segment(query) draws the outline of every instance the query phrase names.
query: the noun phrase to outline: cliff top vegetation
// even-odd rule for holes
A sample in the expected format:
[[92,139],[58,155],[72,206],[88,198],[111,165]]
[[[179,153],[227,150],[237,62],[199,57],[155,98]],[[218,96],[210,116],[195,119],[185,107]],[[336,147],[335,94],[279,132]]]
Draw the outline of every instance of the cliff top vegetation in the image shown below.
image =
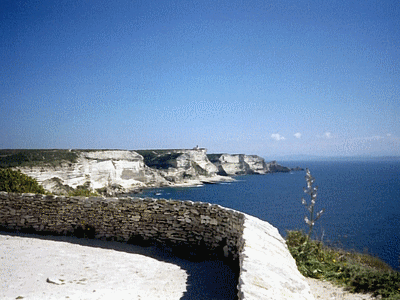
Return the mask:
[[175,150],[136,150],[136,152],[143,156],[144,160],[144,162],[148,167],[160,169],[168,169],[169,167],[173,167],[173,161],[183,153],[181,152],[172,152],[171,154],[171,151],[177,151]]
[[307,168],[306,175],[307,187],[304,188],[304,192],[310,196],[310,202],[302,197],[302,204],[306,207],[309,212],[309,217],[304,218],[305,222],[308,226],[308,234],[305,234],[301,231],[287,231],[287,245],[290,252],[296,261],[297,266],[299,270],[304,276],[318,279],[327,280],[343,286],[350,291],[360,293],[372,293],[376,297],[380,296],[380,299],[400,300],[400,273],[394,270],[379,258],[367,254],[363,254],[326,246],[320,241],[310,239],[315,223],[321,216],[324,210],[322,210],[316,213],[315,207],[317,196],[318,187],[313,185],[315,180],[311,175],[310,171]]
[[2,168],[0,171],[0,191],[3,191],[11,193],[28,193],[45,194],[46,192],[44,188],[36,181],[36,179],[30,177],[24,174],[18,170],[17,171],[7,168]]
[[[112,149],[0,149],[0,168],[26,167],[39,166],[59,166],[63,163],[76,163],[80,152],[110,151]],[[183,149],[157,149],[155,150],[133,150],[143,156],[145,164],[150,167],[161,169],[166,169],[172,166],[171,162],[183,153]],[[115,148],[114,151],[118,151]]]
[[119,150],[107,149],[0,149],[0,168],[26,167],[41,166],[59,166],[63,163],[76,163],[80,153],[83,152],[111,151],[117,151]]
[[2,149],[0,152],[0,168],[21,167],[29,166],[46,165],[50,165],[55,166],[59,165],[63,162],[67,162],[72,163],[76,162],[78,155],[78,151],[74,150],[52,149]]

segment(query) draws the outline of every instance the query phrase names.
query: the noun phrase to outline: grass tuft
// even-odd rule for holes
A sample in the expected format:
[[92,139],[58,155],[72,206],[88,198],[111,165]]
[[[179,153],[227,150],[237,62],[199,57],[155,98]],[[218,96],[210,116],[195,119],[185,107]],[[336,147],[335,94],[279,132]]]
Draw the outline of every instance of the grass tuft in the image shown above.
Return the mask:
[[400,300],[400,273],[394,270],[384,262],[378,258],[367,254],[362,254],[326,246],[322,242],[309,239],[315,224],[325,210],[322,210],[315,215],[315,206],[318,187],[314,187],[315,178],[312,177],[310,172],[307,168],[306,173],[306,178],[307,186],[303,191],[310,196],[310,203],[302,197],[302,204],[306,207],[310,214],[310,218],[304,217],[305,222],[308,226],[308,234],[301,231],[287,231],[286,242],[289,250],[296,261],[297,266],[299,270],[304,276],[319,279],[327,280],[346,287],[350,292],[363,293],[371,293],[375,296],[379,296],[383,299]]
[[351,292],[364,293],[372,293],[375,297],[380,295],[383,299],[400,300],[400,273],[394,270],[379,258],[366,254],[357,253],[352,251],[346,251],[325,246],[322,242],[313,240],[308,240],[308,251],[304,251],[304,244],[308,237],[303,231],[287,231],[286,242],[290,252],[295,259],[298,269],[304,276],[319,279],[328,280],[345,287]]

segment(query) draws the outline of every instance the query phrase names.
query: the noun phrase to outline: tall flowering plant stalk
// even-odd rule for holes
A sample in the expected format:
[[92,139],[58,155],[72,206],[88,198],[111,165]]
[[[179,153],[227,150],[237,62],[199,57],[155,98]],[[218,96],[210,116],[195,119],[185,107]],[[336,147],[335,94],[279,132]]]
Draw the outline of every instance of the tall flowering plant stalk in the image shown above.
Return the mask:
[[315,222],[320,218],[324,211],[324,209],[321,210],[315,214],[315,204],[317,196],[318,186],[313,187],[314,181],[315,183],[315,178],[313,177],[312,176],[308,168],[306,170],[306,174],[305,178],[306,178],[307,185],[308,186],[303,188],[304,192],[309,195],[311,200],[309,205],[304,197],[300,200],[302,200],[302,204],[305,205],[310,214],[310,219],[306,216],[304,219],[305,223],[309,226],[309,228],[306,241],[305,243],[307,244],[309,239],[310,239]]

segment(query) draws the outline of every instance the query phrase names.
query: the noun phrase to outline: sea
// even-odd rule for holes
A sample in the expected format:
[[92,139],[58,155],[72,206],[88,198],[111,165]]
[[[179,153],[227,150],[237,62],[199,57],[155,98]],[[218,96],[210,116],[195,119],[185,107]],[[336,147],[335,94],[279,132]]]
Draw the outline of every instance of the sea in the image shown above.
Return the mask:
[[[336,161],[283,161],[279,164],[292,168],[297,167],[308,168],[315,179],[315,186],[318,186],[318,194],[315,206],[316,211],[324,209],[324,213],[316,223],[313,232],[313,237],[320,240],[329,245],[372,255],[380,258],[395,269],[400,270],[400,160],[389,160],[347,161],[340,160]],[[277,173],[262,175],[248,175],[235,177],[235,181],[230,183],[211,184],[195,187],[150,189],[143,192],[142,197],[187,200],[213,203],[243,212],[268,222],[277,228],[284,238],[288,230],[309,230],[303,219],[310,214],[301,202],[302,196],[310,203],[309,196],[302,191],[306,184],[304,171],[296,171],[288,173]]]

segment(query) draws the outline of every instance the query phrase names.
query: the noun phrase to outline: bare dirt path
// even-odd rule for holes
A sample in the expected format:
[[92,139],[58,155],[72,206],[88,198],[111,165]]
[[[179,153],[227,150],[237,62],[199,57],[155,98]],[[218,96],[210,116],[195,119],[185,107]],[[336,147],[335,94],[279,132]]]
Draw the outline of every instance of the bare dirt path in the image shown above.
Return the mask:
[[101,241],[97,240],[79,239],[72,237],[56,237],[20,234],[13,234],[0,232],[0,299],[181,299],[234,299],[236,294],[236,285],[234,272],[222,262],[217,260],[194,262],[174,257],[170,252],[154,247],[140,247],[123,243]]
[[[184,300],[201,299],[230,300],[236,298],[236,284],[234,272],[222,262],[217,260],[194,262],[177,258],[170,252],[154,247],[141,247],[122,243],[66,237],[45,236],[0,232],[0,299],[143,299],[180,299]],[[347,293],[344,289],[327,282],[306,278],[316,300],[330,300],[334,299],[349,300],[368,300],[375,299],[371,295]]]
[[315,300],[368,300],[377,299],[368,294],[360,294],[350,293],[346,291],[341,287],[335,285],[329,282],[319,280],[310,278],[306,278],[306,280],[310,286],[311,291],[315,298]]

